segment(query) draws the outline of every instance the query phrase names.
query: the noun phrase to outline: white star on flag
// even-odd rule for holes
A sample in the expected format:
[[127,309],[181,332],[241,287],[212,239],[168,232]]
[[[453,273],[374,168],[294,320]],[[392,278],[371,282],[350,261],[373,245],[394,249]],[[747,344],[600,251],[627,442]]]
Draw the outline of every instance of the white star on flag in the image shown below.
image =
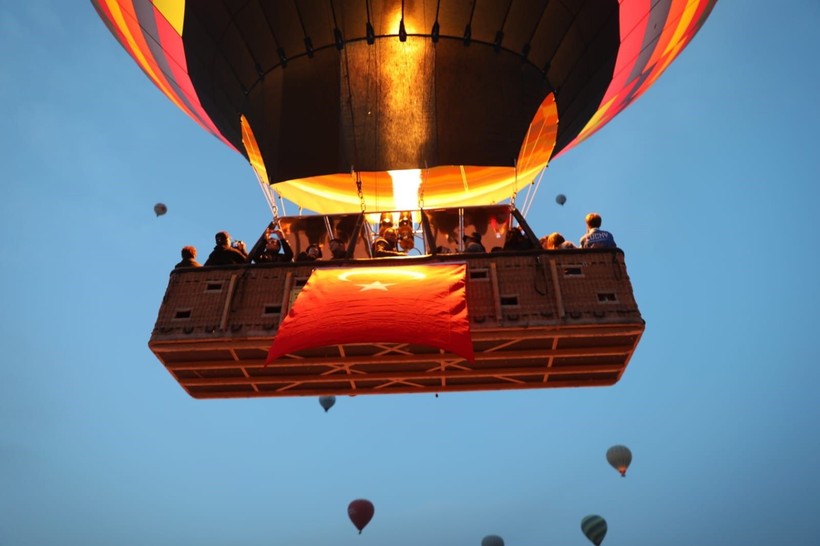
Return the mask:
[[356,284],[361,287],[360,292],[371,290],[378,290],[387,291],[388,287],[394,285],[395,283],[386,284],[379,281],[374,281],[368,284]]

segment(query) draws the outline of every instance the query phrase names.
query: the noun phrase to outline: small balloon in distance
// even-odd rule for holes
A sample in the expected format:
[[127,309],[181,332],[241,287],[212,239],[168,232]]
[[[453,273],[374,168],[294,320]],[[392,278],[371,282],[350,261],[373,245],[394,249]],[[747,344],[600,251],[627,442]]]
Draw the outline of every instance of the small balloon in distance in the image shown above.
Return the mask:
[[562,206],[565,204],[567,197],[563,194],[558,194],[555,199],[556,203]]
[[581,520],[581,528],[584,535],[596,546],[600,546],[607,532],[607,523],[601,516],[595,515],[588,515]]
[[504,546],[504,540],[500,536],[494,535],[488,535],[483,538],[481,542],[481,546]]
[[358,499],[351,502],[348,507],[348,515],[351,521],[358,530],[360,534],[373,517],[374,513],[374,507],[372,503],[365,499]]
[[606,454],[606,458],[610,465],[620,473],[622,477],[625,477],[628,468],[632,460],[632,454],[629,448],[623,445],[614,445],[607,450]]
[[319,402],[321,406],[326,413],[331,407],[333,407],[336,401],[336,397],[331,395],[331,396],[319,396]]
[[157,217],[161,216],[167,213],[167,206],[163,203],[158,203],[154,205],[153,209]]

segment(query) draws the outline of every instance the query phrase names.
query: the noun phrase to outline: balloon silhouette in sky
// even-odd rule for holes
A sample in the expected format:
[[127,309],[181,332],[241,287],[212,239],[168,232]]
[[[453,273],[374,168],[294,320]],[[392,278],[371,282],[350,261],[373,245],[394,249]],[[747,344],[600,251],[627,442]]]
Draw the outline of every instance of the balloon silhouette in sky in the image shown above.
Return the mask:
[[481,542],[481,546],[504,546],[504,540],[500,536],[494,535],[488,535],[483,538]]
[[353,524],[358,530],[360,534],[370,521],[374,514],[374,507],[372,503],[365,499],[358,499],[351,502],[348,507],[348,515]]
[[607,532],[607,523],[601,516],[595,515],[588,515],[582,519],[581,526],[582,531],[587,538],[596,546],[600,546]]
[[613,466],[620,473],[622,477],[625,477],[627,469],[631,463],[632,459],[632,453],[628,447],[621,445],[614,445],[607,450],[606,455],[607,460],[611,466]]
[[326,413],[330,408],[334,406],[336,400],[335,396],[319,396],[319,402]]

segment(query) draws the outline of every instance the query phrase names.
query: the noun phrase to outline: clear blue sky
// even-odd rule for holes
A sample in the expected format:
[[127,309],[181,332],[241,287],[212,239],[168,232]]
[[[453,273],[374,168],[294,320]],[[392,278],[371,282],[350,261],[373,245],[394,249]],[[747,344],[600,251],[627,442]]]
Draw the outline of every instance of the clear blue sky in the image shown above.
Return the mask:
[[[343,398],[325,415],[315,398],[203,401],[190,399],[146,347],[169,273],[185,243],[207,252],[217,229],[249,241],[259,235],[271,215],[245,159],[196,127],[153,86],[113,39],[88,2],[0,1],[0,102],[2,106],[0,227],[6,238],[0,274],[2,355],[0,389],[0,544],[18,546],[267,545],[314,546],[419,545],[477,546],[485,534],[501,534],[508,546],[588,544],[580,530],[581,517],[597,512],[610,522],[604,546],[819,544],[816,510],[820,504],[819,295],[816,208],[820,199],[818,162],[820,5],[816,0],[719,2],[700,34],[651,90],[600,132],[551,164],[528,219],[539,234],[557,230],[578,240],[586,211],[598,210],[626,254],[629,272],[648,328],[621,382],[611,388]],[[361,496],[374,501],[377,515],[360,537],[346,517],[347,503]],[[614,443],[630,445],[636,458],[625,480],[606,464],[604,452]],[[168,203],[169,213],[158,220],[151,210],[156,200]],[[554,204],[556,192],[569,196],[564,208]]]

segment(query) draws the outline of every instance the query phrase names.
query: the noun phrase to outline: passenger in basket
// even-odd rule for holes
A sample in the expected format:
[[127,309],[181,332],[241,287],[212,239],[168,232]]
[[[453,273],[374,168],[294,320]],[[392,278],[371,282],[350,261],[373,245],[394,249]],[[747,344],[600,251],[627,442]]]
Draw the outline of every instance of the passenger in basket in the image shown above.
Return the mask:
[[481,236],[478,232],[474,232],[470,235],[464,235],[463,240],[465,244],[465,253],[485,253],[486,251],[485,247],[481,243]]
[[322,258],[322,251],[320,245],[313,243],[308,246],[306,250],[298,254],[295,261],[300,262],[316,261]]
[[406,253],[397,250],[398,234],[395,228],[390,227],[383,230],[382,236],[376,238],[372,244],[372,253],[374,257],[406,256]]
[[230,234],[225,231],[220,231],[215,236],[216,245],[204,265],[206,266],[225,265],[246,263],[248,257],[244,242],[240,241],[236,241],[232,245]]
[[542,248],[546,250],[561,249],[573,249],[577,248],[572,242],[566,241],[562,234],[554,232],[549,235],[543,237],[539,240]]
[[597,213],[593,212],[588,214],[585,219],[587,227],[587,231],[585,235],[581,237],[580,242],[581,248],[616,248],[616,244],[611,233],[600,229],[602,221],[601,216]]
[[533,248],[533,244],[520,227],[512,227],[506,236],[503,250],[508,251],[529,250]]
[[186,246],[182,248],[181,253],[182,260],[174,266],[176,268],[191,267],[201,267],[201,264],[196,261],[197,249],[192,246]]
[[293,261],[293,252],[287,240],[280,229],[266,230],[266,243],[264,248],[260,250],[252,260],[256,263],[285,263]]
[[331,254],[331,259],[343,259],[347,258],[347,247],[341,239],[337,238],[334,238],[329,241],[329,247]]

